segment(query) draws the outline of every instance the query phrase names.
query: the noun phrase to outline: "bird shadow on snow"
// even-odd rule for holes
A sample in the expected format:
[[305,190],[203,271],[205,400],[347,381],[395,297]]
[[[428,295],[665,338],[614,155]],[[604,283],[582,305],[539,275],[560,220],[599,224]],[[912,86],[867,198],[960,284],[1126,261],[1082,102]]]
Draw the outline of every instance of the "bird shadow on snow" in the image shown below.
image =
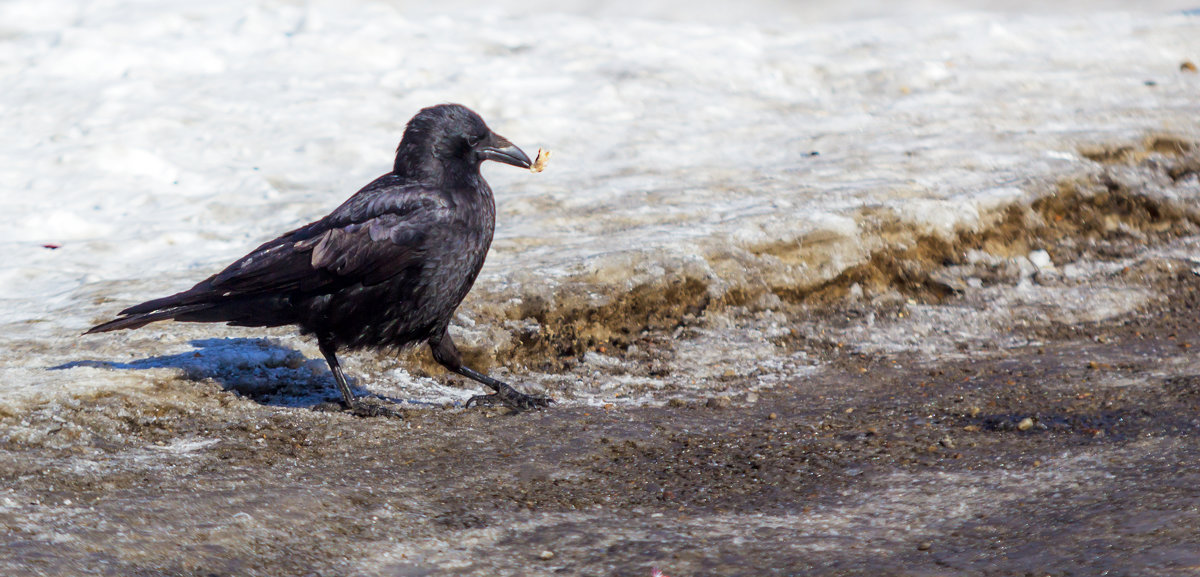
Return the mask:
[[[213,338],[189,341],[195,350],[173,355],[155,356],[127,362],[88,360],[71,361],[48,369],[59,370],[84,367],[130,370],[169,368],[182,370],[182,378],[193,381],[214,380],[226,390],[238,393],[265,405],[295,407],[311,407],[324,402],[338,402],[340,398],[332,375],[323,359],[308,359],[298,351],[267,339],[237,338]],[[419,401],[399,399],[372,393],[354,383],[356,379],[350,378],[350,386],[356,397],[375,397],[394,403],[427,404]]]

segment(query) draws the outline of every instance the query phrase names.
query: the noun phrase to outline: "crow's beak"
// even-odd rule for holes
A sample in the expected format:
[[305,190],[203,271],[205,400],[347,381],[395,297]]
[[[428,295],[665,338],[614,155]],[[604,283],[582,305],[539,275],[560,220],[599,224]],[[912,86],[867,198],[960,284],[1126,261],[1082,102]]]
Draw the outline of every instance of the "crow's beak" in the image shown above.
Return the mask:
[[532,162],[526,154],[520,149],[503,137],[493,133],[490,144],[480,149],[480,154],[483,158],[523,168],[529,168]]

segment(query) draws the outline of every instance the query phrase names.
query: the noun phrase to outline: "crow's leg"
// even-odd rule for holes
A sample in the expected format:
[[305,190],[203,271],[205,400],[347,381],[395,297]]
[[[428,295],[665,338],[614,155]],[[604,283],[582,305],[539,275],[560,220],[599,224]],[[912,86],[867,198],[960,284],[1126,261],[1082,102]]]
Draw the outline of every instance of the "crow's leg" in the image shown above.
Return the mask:
[[434,357],[440,364],[449,370],[488,386],[496,391],[492,394],[472,396],[464,406],[479,405],[493,405],[498,402],[515,411],[546,407],[554,401],[550,398],[530,396],[517,391],[508,384],[480,373],[463,365],[460,354],[449,335],[443,331],[442,335],[435,340],[431,339],[429,343]]
[[400,414],[386,407],[356,399],[349,387],[345,376],[336,357],[336,346],[330,343],[327,339],[319,338],[318,342],[320,350],[324,356],[333,374],[341,395],[345,411],[358,416],[369,417],[382,416],[386,417],[401,418]]
[[345,408],[349,409],[353,409],[355,405],[355,398],[349,387],[345,376],[336,357],[336,346],[329,343],[329,341],[323,338],[319,338],[318,341],[320,351],[324,356],[332,372],[342,397]]

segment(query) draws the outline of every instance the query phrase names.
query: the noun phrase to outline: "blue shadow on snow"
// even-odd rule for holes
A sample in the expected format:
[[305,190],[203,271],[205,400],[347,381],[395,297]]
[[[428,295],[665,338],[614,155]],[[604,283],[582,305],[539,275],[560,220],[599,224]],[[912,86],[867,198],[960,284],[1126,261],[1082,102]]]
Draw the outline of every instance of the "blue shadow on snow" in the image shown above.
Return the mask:
[[[127,362],[88,360],[73,361],[49,368],[49,370],[62,370],[81,367],[133,370],[169,368],[182,370],[184,379],[194,381],[213,380],[225,389],[251,398],[263,404],[275,406],[306,407],[329,401],[337,402],[340,397],[331,372],[323,359],[307,359],[298,351],[268,339],[236,338],[220,339],[196,339],[190,342],[197,350],[178,354],[150,357]],[[394,403],[404,402],[399,399],[374,394],[355,384],[355,379],[347,377],[355,397],[373,396]]]

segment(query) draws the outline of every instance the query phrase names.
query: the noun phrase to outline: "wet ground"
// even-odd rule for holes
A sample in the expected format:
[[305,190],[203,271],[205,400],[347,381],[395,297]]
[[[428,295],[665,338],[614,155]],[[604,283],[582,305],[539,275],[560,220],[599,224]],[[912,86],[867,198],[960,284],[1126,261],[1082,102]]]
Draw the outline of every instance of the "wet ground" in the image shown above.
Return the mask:
[[[712,335],[753,335],[783,361],[694,370],[706,387],[689,388],[685,381],[612,393],[612,404],[578,402],[567,379],[533,379],[563,403],[549,410],[512,415],[498,409],[408,408],[403,419],[361,418],[272,402],[269,393],[204,374],[129,371],[129,387],[45,403],[20,414],[0,414],[0,573],[7,575],[650,575],[653,566],[670,575],[1194,575],[1200,573],[1200,327],[1194,210],[1116,183],[1121,170],[1171,171],[1186,162],[1148,167],[1128,158],[1097,186],[1062,189],[985,234],[966,235],[933,251],[885,254],[825,287],[793,294],[757,295],[673,312],[676,318],[600,343],[570,343],[534,369],[558,371],[586,384],[684,373],[697,348],[737,345]],[[308,383],[335,394],[325,373]],[[1182,172],[1177,186],[1194,187],[1195,177]]]

